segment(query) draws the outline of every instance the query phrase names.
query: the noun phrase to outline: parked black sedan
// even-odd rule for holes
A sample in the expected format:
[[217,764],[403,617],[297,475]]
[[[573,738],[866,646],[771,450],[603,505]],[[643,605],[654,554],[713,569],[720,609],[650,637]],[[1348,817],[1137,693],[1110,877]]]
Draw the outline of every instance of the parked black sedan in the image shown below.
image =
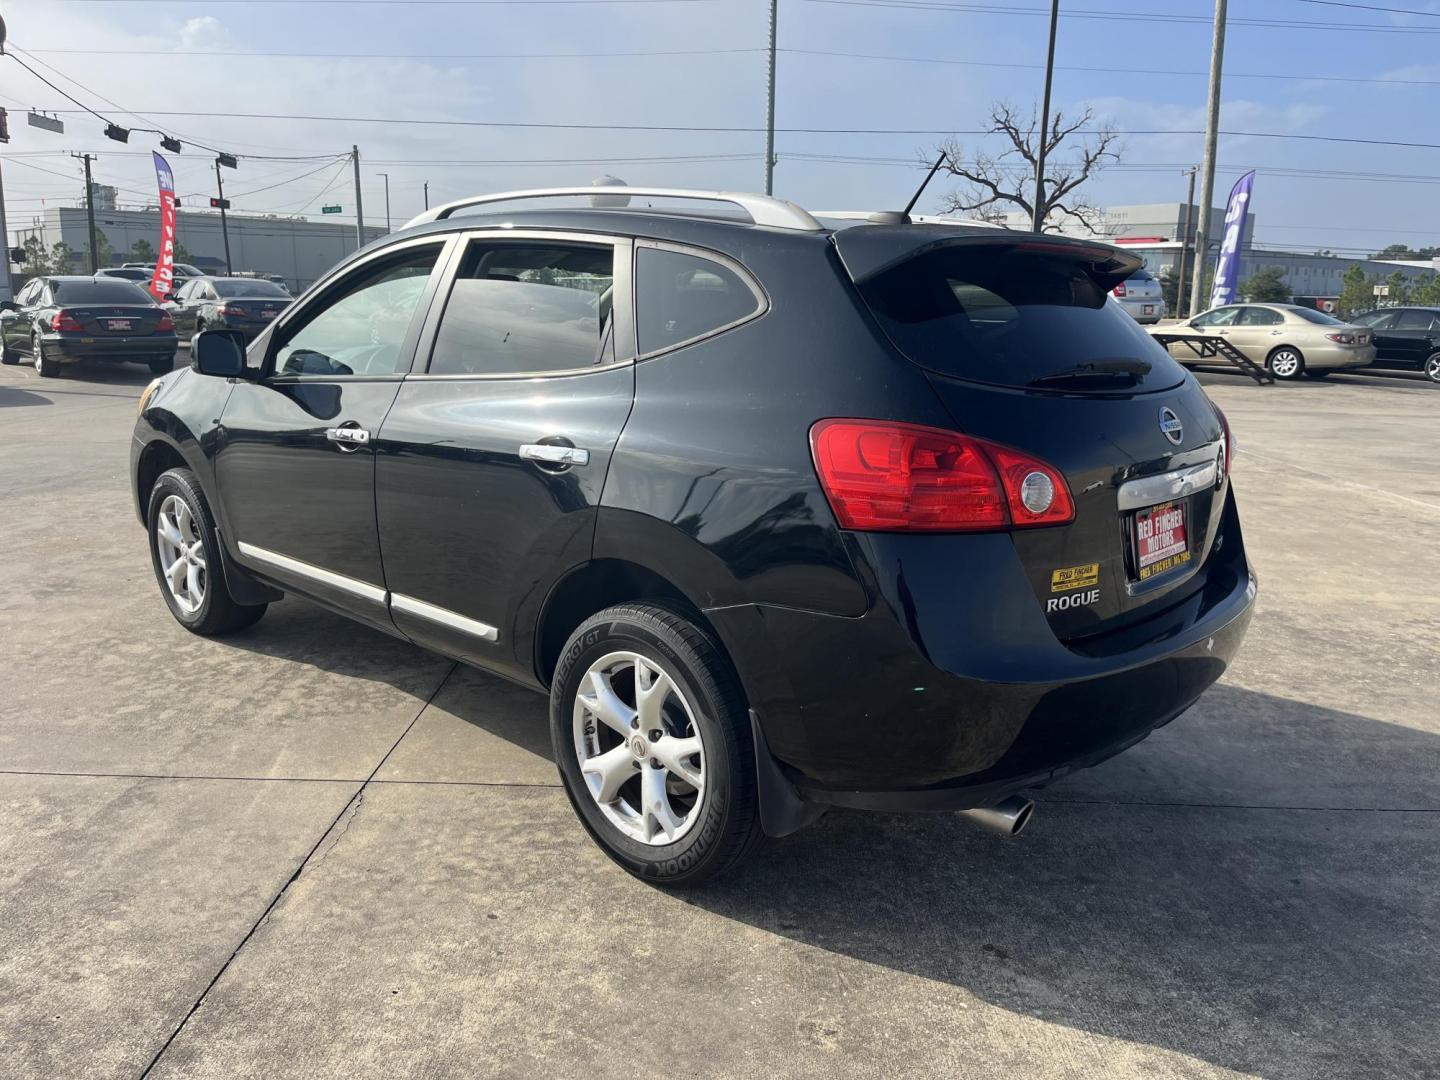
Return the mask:
[[1422,371],[1431,382],[1440,383],[1440,308],[1424,307],[1393,307],[1368,312],[1351,319],[1352,323],[1372,328],[1378,356],[1372,367],[1394,368]]
[[171,315],[181,340],[188,340],[205,329],[227,329],[240,331],[248,341],[252,340],[276,318],[294,299],[283,288],[268,280],[246,277],[199,277],[185,282],[164,305]]
[[31,359],[41,377],[56,377],[62,364],[78,360],[90,360],[145,363],[155,375],[171,371],[177,342],[173,320],[141,286],[111,277],[47,276],[34,278],[23,287],[14,301],[0,302],[0,363],[17,364],[23,354]]

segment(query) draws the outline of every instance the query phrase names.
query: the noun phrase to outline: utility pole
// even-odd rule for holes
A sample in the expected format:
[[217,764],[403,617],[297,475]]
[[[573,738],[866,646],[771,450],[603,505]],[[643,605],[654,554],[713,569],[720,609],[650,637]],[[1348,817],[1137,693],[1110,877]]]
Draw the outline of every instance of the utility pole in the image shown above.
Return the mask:
[[82,154],[71,153],[72,157],[82,160],[84,165],[90,267],[92,276],[98,269],[98,251],[97,234],[94,213],[94,193],[91,174],[91,162],[94,156],[88,153]]
[[1036,159],[1036,190],[1032,213],[1032,231],[1038,233],[1043,231],[1045,217],[1044,178],[1048,139],[1049,120],[1059,8],[1059,0],[1052,0],[1050,17],[1048,50],[1041,113],[1040,136]]
[[428,180],[423,185],[424,210],[428,210]]
[[228,228],[220,162],[218,158],[215,163],[215,170],[217,185],[217,191],[225,259],[226,275],[230,276],[232,272],[231,256],[228,235]]
[[776,54],[778,7],[778,0],[769,0],[769,31],[767,97],[767,126],[765,172],[765,193],[773,196],[773,176],[775,160],[775,106],[776,84]]
[[1225,31],[1227,0],[1216,0],[1209,81],[1208,111],[1204,150],[1201,202],[1199,206],[1199,223],[1196,235],[1196,252],[1191,289],[1191,314],[1202,310],[1201,297],[1205,266],[1208,262],[1208,250],[1211,231],[1211,209],[1213,203]]
[[383,172],[376,174],[384,178],[385,198],[386,229],[387,233],[391,231],[390,196],[389,195],[389,180],[388,173]]
[[357,145],[352,144],[352,157],[356,211],[356,226],[357,250],[365,244],[364,234],[363,211],[360,177],[360,156]]
[[4,273],[0,275],[0,300],[8,301],[13,299],[11,284],[9,249],[10,241],[5,213],[3,189],[3,178],[0,178],[0,239],[0,245],[4,250]]
[[1195,177],[1197,171],[1195,166],[1186,171],[1189,178],[1187,198],[1183,213],[1181,236],[1182,245],[1179,260],[1179,270],[1176,293],[1175,317],[1183,317],[1182,313],[1185,309],[1186,299],[1184,291],[1186,274],[1185,267],[1188,250],[1191,219],[1191,211],[1194,200]]

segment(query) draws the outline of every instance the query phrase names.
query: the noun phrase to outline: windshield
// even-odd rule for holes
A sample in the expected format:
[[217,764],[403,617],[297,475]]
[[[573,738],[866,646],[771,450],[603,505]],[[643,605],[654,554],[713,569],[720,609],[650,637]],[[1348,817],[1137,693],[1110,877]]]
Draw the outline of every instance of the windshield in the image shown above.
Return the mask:
[[211,283],[219,296],[227,298],[260,297],[269,298],[288,298],[288,294],[271,282],[257,279],[217,280]]
[[54,282],[51,287],[56,304],[148,304],[154,303],[148,293],[135,285],[118,280],[107,280],[68,282]]
[[1343,321],[1328,314],[1312,309],[1296,307],[1289,310],[1295,315],[1310,322],[1323,325],[1346,325]]
[[1107,301],[1108,293],[1078,261],[978,246],[934,249],[874,276],[861,284],[861,294],[894,344],[915,363],[940,373],[1005,386],[1027,386],[1057,375],[1081,371],[1126,373],[1117,388],[1155,390],[1179,384],[1185,377],[1183,369],[1117,304]]

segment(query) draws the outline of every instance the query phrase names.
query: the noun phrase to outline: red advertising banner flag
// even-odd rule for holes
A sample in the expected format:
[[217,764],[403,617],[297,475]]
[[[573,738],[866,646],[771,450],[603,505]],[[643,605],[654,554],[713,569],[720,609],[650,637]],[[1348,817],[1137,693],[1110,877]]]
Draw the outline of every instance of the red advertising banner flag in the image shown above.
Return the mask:
[[160,301],[172,291],[176,219],[176,200],[173,174],[169,165],[160,154],[151,152],[156,173],[161,215],[161,234],[155,270],[147,289]]

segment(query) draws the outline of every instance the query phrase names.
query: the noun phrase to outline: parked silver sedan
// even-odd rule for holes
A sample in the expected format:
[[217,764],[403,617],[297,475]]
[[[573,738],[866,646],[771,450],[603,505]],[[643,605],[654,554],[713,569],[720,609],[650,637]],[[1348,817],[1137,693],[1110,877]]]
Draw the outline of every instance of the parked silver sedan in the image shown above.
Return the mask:
[[[1180,325],[1157,328],[1157,332],[1188,332],[1224,337],[1228,342],[1278,379],[1294,380],[1303,375],[1317,379],[1339,369],[1360,367],[1373,363],[1377,354],[1371,329],[1351,324],[1314,309],[1291,304],[1230,304],[1208,310]],[[1194,364],[1198,357],[1183,341],[1168,346],[1173,356],[1182,363]]]
[[1112,293],[1121,307],[1141,324],[1155,324],[1167,315],[1168,311],[1159,280],[1148,271],[1142,268],[1114,287]]

